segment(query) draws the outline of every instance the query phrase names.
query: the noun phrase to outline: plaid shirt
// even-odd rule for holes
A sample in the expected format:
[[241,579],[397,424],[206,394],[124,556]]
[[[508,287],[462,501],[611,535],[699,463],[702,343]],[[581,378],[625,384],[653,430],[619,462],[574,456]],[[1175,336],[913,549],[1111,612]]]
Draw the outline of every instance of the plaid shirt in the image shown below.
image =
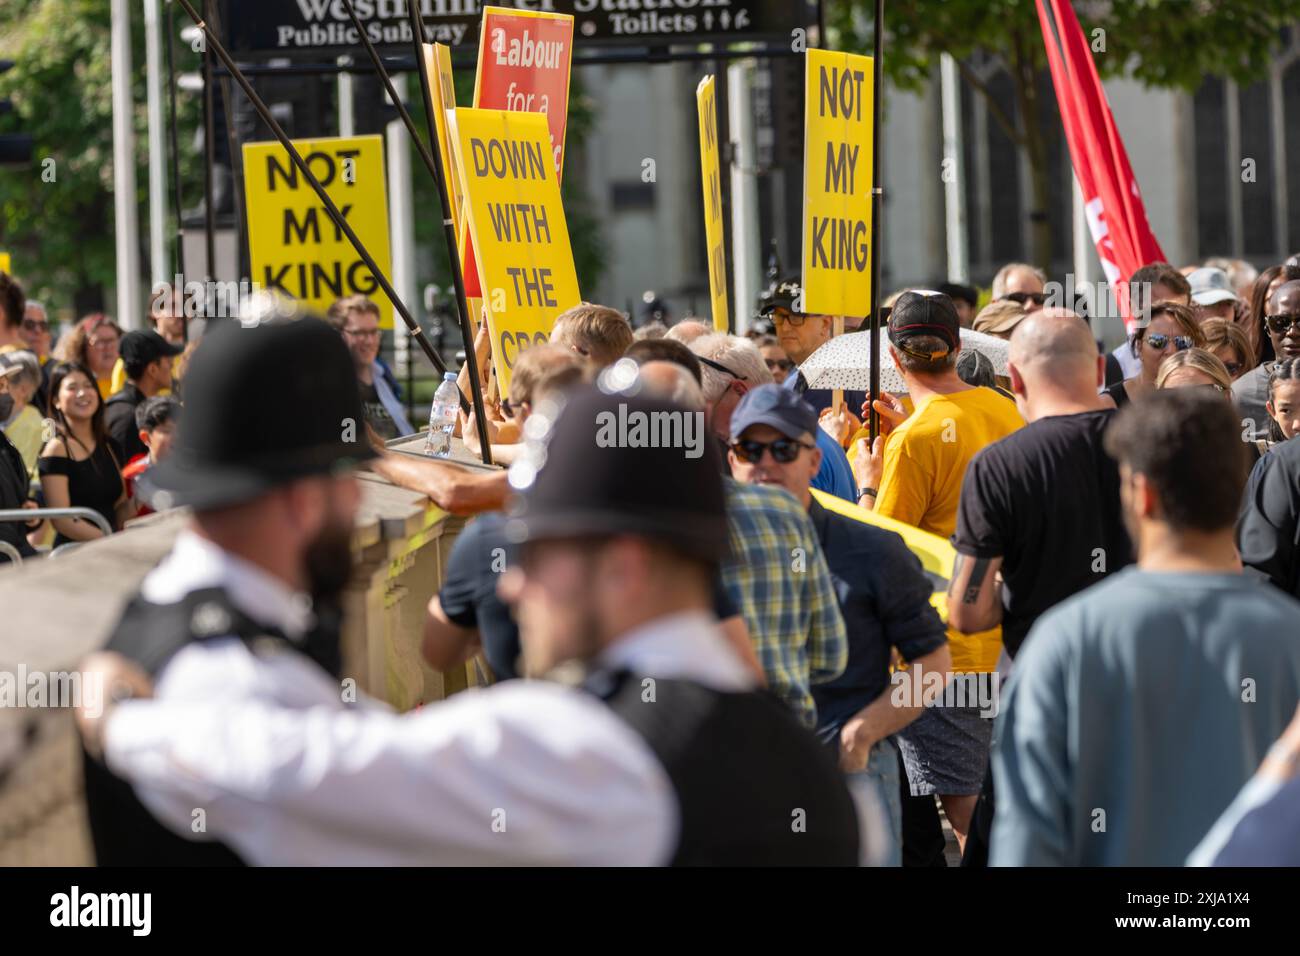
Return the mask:
[[783,489],[743,484],[727,478],[727,509],[731,554],[722,567],[723,584],[744,618],[772,692],[785,701],[808,728],[816,726],[816,712],[810,685],[832,681],[844,671],[848,658],[847,635],[828,568],[807,512]]

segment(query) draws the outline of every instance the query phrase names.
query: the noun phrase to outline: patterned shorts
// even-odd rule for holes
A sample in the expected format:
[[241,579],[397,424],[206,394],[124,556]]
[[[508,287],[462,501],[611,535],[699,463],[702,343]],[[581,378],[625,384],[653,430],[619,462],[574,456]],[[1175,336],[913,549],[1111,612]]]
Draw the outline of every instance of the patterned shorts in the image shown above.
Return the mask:
[[930,794],[951,795],[974,795],[979,793],[988,762],[994,722],[993,717],[980,717],[980,707],[938,707],[926,707],[920,717],[895,735],[906,770],[911,794],[917,796]]

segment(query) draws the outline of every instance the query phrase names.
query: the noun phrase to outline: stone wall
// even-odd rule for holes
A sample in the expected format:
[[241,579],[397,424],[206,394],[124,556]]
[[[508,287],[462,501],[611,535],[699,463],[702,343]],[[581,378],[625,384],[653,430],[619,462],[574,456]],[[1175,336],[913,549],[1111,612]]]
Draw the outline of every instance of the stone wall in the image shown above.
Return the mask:
[[[353,539],[356,571],[345,594],[344,677],[354,678],[359,689],[405,710],[484,681],[477,661],[446,675],[425,666],[419,651],[426,605],[441,583],[446,555],[465,522],[437,508],[423,495],[398,488],[371,474],[362,474],[363,499]],[[168,550],[187,517],[180,511],[144,518],[121,533],[74,549],[58,558],[30,561],[20,568],[0,566],[0,672],[71,672],[84,655],[102,646],[124,606],[144,576]],[[87,865],[93,862],[81,794],[80,754],[70,712],[64,708],[0,708],[0,865]]]

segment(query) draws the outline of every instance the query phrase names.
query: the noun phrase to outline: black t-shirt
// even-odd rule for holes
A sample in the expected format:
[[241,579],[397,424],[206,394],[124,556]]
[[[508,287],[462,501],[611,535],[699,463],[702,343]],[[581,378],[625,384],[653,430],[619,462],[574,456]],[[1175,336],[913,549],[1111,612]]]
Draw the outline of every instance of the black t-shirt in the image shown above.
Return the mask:
[[358,382],[359,391],[363,406],[366,420],[379,436],[386,441],[399,437],[400,432],[395,422],[380,400],[374,382],[368,383]]
[[136,410],[146,398],[135,385],[129,382],[121,390],[109,398],[105,405],[104,418],[105,429],[120,463],[123,467],[132,459],[148,452],[147,447],[140,438],[135,416]]
[[[497,680],[513,679],[521,676],[518,670],[521,649],[518,628],[507,605],[497,596],[496,585],[514,555],[504,534],[506,518],[498,512],[479,516],[468,524],[457,538],[448,559],[439,598],[443,612],[451,622],[459,626],[478,630],[484,654]],[[714,611],[720,621],[736,616],[739,612],[717,576],[714,588]]]
[[959,552],[972,557],[1003,558],[1003,637],[1008,654],[1014,656],[1036,618],[1049,608],[1134,561],[1120,508],[1118,466],[1102,448],[1102,435],[1116,411],[1107,409],[1040,419],[980,451],[971,461],[963,480],[954,545]]
[[1247,486],[1237,528],[1239,550],[1247,571],[1264,576],[1283,591],[1300,599],[1300,439],[1291,439],[1275,446],[1255,464]]

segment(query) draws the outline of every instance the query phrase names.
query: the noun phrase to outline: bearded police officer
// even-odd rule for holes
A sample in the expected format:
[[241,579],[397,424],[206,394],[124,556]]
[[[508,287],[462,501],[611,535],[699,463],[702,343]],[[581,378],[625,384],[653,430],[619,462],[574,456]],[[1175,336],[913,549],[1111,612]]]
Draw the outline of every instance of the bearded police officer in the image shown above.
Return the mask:
[[[363,413],[347,348],[328,325],[312,317],[294,318],[286,302],[266,298],[246,321],[212,328],[196,352],[185,380],[186,409],[171,456],[148,472],[153,500],[162,506],[189,505],[194,514],[163,561],[146,576],[108,642],[108,649],[134,662],[154,682],[161,707],[203,701],[226,707],[243,700],[262,700],[282,706],[340,708],[338,618],[334,603],[350,574],[350,538],[360,492],[350,469],[373,454],[364,438]],[[86,757],[86,795],[95,852],[100,865],[238,864],[243,854],[208,837],[197,798],[181,812],[111,773],[98,759]],[[165,775],[184,775],[184,765],[172,764],[158,770]]]
[[[79,715],[89,739],[102,746],[108,765],[134,784],[172,825],[185,825],[193,807],[204,807],[208,826],[247,860],[269,864],[855,864],[861,856],[857,808],[830,754],[772,696],[755,688],[755,678],[728,647],[711,612],[712,580],[728,539],[719,469],[711,448],[631,447],[613,423],[666,421],[694,413],[662,400],[604,394],[594,389],[577,392],[559,418],[533,415],[531,434],[550,433],[547,445],[513,466],[512,482],[526,493],[508,527],[520,553],[500,588],[516,608],[529,671],[576,671],[569,681],[512,681],[401,716],[376,710],[302,709],[264,697],[183,702],[175,698],[122,701],[97,718]],[[130,679],[119,662],[101,657],[92,667],[106,679]]]

